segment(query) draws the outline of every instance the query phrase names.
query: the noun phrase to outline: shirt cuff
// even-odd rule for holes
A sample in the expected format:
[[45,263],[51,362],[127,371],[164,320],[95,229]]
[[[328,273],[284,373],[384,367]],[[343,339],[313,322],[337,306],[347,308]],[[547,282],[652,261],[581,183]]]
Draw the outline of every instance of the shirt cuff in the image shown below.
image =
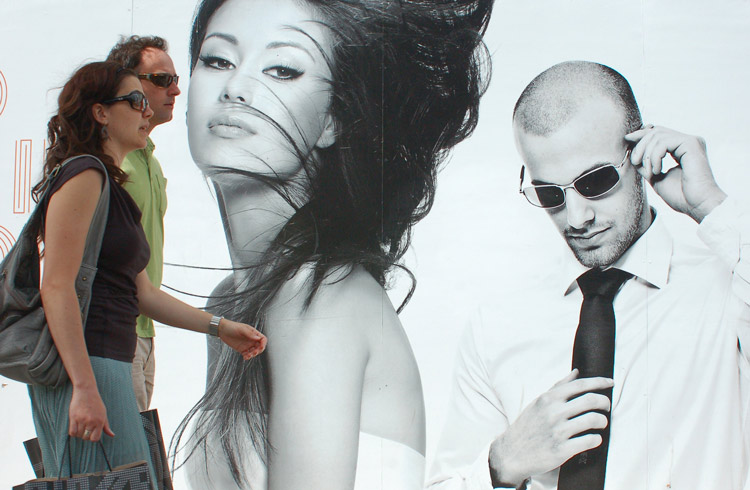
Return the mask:
[[728,196],[723,202],[704,218],[698,228],[698,235],[704,243],[732,268],[739,262],[741,245],[742,231],[739,226],[744,211],[736,200]]
[[[519,487],[494,487],[491,480],[489,461],[489,454],[492,443],[490,443],[485,446],[477,459],[472,466],[470,472],[471,484],[468,488],[485,489],[493,489],[514,490]],[[528,479],[522,483],[520,488],[526,488],[528,484]]]
[[698,236],[730,269],[734,276],[735,289],[742,298],[750,298],[750,213],[738,200],[731,197],[728,197],[708,215],[704,219],[698,227]]

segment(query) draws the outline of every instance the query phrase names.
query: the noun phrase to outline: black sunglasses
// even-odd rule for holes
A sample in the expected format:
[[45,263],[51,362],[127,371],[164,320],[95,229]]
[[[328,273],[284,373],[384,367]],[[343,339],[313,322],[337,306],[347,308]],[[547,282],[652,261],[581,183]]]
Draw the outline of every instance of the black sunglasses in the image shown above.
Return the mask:
[[179,80],[179,76],[165,73],[147,73],[143,74],[138,74],[138,79],[145,79],[151,81],[155,85],[159,87],[166,88],[170,86],[174,82],[176,86]]
[[143,113],[145,112],[149,105],[148,101],[145,95],[139,91],[135,90],[124,96],[119,96],[108,100],[102,101],[102,104],[112,104],[121,101],[127,101],[134,110],[137,110]]
[[630,149],[628,149],[621,163],[617,165],[609,164],[592,170],[580,176],[568,185],[556,185],[552,184],[534,185],[523,187],[524,172],[526,168],[522,167],[520,179],[519,190],[532,205],[546,209],[562,206],[565,202],[565,190],[572,188],[585,198],[590,199],[601,197],[614,189],[620,180],[620,170],[626,162],[630,154]]

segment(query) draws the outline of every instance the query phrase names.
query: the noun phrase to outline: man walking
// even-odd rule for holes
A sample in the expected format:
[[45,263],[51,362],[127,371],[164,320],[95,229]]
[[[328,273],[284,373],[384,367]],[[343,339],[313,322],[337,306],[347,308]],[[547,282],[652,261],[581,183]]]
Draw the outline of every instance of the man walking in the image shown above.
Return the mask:
[[[158,36],[131,36],[123,39],[113,47],[108,56],[108,61],[116,61],[137,73],[154,114],[150,120],[149,134],[157,126],[172,120],[175,98],[179,95],[178,80],[172,59],[167,53],[167,42]],[[146,269],[149,278],[156,287],[160,287],[162,278],[164,233],[163,218],[167,207],[166,182],[159,162],[154,155],[155,146],[149,135],[147,147],[136,150],[127,155],[121,167],[128,175],[128,181],[124,185],[142,212],[141,222],[151,249],[151,257]],[[141,411],[148,410],[153,393],[155,370],[154,345],[155,328],[151,319],[142,315],[137,320],[138,343],[133,364],[133,379],[136,398]]]

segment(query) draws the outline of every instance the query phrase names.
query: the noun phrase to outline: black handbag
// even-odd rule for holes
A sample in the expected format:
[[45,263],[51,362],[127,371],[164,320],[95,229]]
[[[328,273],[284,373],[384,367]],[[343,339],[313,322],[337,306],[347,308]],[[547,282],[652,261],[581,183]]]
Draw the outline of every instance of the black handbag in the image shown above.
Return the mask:
[[105,177],[101,195],[87,235],[83,258],[75,283],[84,329],[90,301],[91,291],[109,209],[109,181],[105,167],[99,159],[90,155],[83,155],[70,158],[54,169],[47,178],[42,196],[21,232],[17,241],[0,264],[0,375],[29,384],[57,387],[65,383],[68,377],[48,328],[40,296],[40,260],[38,238],[44,219],[43,203],[62,167],[77,158],[86,157],[94,158],[104,169]]

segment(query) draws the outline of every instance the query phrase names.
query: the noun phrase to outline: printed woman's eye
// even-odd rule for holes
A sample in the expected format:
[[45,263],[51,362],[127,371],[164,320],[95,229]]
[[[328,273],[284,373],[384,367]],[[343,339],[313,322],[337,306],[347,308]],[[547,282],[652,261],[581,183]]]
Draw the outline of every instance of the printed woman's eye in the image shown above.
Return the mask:
[[204,66],[214,69],[219,70],[225,70],[230,69],[234,67],[233,63],[223,58],[216,56],[206,55],[204,56],[200,56],[199,59]]
[[264,73],[274,78],[281,80],[292,80],[298,78],[304,74],[304,72],[287,66],[277,65],[263,70],[263,74]]

